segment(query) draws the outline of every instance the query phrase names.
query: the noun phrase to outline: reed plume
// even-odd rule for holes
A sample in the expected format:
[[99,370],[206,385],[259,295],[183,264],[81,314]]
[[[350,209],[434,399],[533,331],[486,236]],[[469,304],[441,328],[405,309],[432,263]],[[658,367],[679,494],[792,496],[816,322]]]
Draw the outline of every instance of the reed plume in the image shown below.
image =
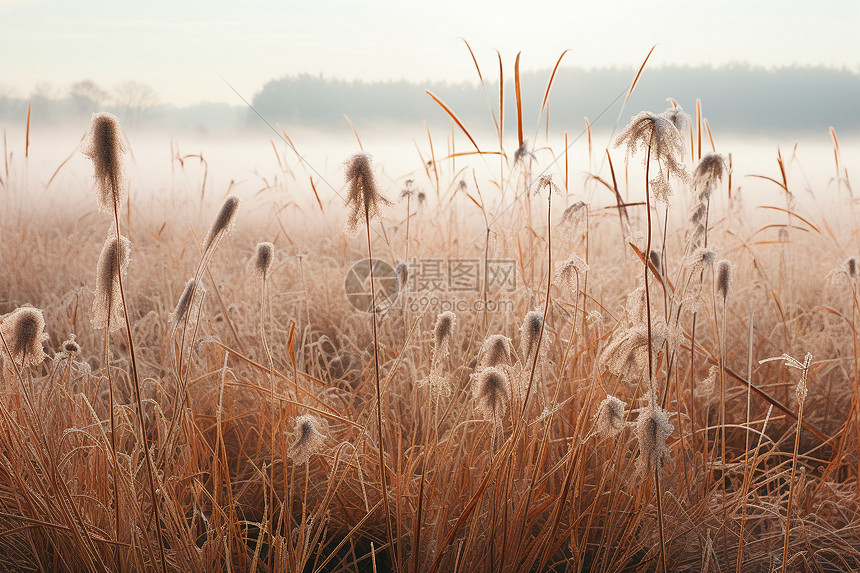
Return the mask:
[[267,277],[273,262],[274,252],[274,245],[270,242],[262,242],[257,245],[254,261],[254,270],[258,277],[259,277],[265,281]]
[[507,373],[502,368],[486,367],[472,375],[473,393],[479,411],[486,420],[493,421],[496,426],[501,425],[511,399],[511,389]]
[[608,395],[598,406],[595,416],[595,432],[602,437],[607,438],[617,435],[625,427],[626,404],[615,396]]
[[353,236],[357,231],[359,223],[364,219],[375,220],[381,216],[381,207],[391,205],[390,201],[383,196],[378,190],[372,168],[371,158],[369,154],[359,153],[352,156],[346,165],[346,181],[348,185],[348,192],[346,204],[350,209],[346,225],[346,231]]
[[392,525],[388,491],[388,480],[385,460],[384,429],[382,413],[383,399],[379,366],[379,340],[377,326],[377,308],[373,270],[373,260],[370,227],[371,219],[381,216],[381,206],[390,205],[389,201],[379,193],[372,170],[370,156],[364,152],[352,156],[346,165],[346,180],[348,187],[346,206],[350,208],[345,230],[352,235],[356,232],[359,223],[363,217],[365,225],[368,257],[371,263],[369,267],[369,279],[371,290],[371,322],[373,338],[374,368],[374,378],[376,394],[376,418],[378,433],[378,444],[379,476],[381,485],[383,508],[386,519],[386,536],[393,558],[395,571],[398,567],[397,560],[398,552],[394,551],[395,541]]
[[537,350],[540,335],[543,323],[543,319],[541,313],[534,309],[527,314],[520,329],[520,344],[521,360],[528,363]]
[[649,393],[646,397],[647,404],[640,412],[637,418],[635,430],[639,446],[639,454],[636,465],[638,471],[642,477],[651,476],[655,471],[663,473],[664,457],[668,452],[666,441],[674,431],[674,427],[669,421],[669,414],[657,404],[653,395]]
[[177,325],[182,322],[191,307],[192,294],[196,291],[201,293],[201,296],[196,298],[197,304],[202,300],[202,295],[205,290],[202,284],[198,284],[195,278],[191,278],[187,282],[181,294],[177,304],[174,310],[169,316],[169,321]]
[[203,243],[202,250],[205,256],[216,247],[218,243],[234,222],[237,212],[239,203],[239,199],[234,196],[229,196],[225,201],[212,223]]
[[724,259],[718,262],[716,273],[717,277],[716,282],[716,289],[718,296],[724,300],[727,298],[732,280],[732,266],[730,262]]
[[579,285],[580,277],[584,275],[589,269],[588,264],[580,257],[572,253],[568,259],[556,265],[555,276],[556,282],[565,284],[570,291],[576,296],[579,289]]
[[434,348],[431,363],[431,371],[429,377],[426,382],[431,388],[431,395],[436,398],[450,394],[451,389],[450,382],[446,376],[444,376],[442,371],[445,357],[449,354],[449,349],[450,341],[456,321],[456,315],[451,311],[446,311],[438,314],[433,333],[434,337]]
[[321,424],[320,420],[308,414],[304,414],[296,418],[295,425],[295,438],[289,449],[289,456],[293,461],[297,465],[307,464],[310,458],[315,454],[320,452],[324,446],[325,437],[318,428]]
[[98,205],[100,210],[110,213],[114,211],[114,206],[119,204],[123,196],[125,180],[124,176],[123,155],[129,151],[128,141],[120,126],[118,118],[113,114],[102,112],[93,114],[90,129],[82,145],[82,152],[94,162],[94,175],[98,189]]
[[28,306],[15,309],[0,320],[0,331],[6,344],[10,360],[22,367],[40,364],[46,356],[42,345],[49,337],[44,331],[45,323],[42,310]]
[[659,170],[657,176],[649,181],[656,200],[668,201],[671,191],[668,178],[670,175],[682,181],[687,181],[689,177],[685,167],[680,160],[684,150],[683,138],[673,122],[671,116],[644,111],[635,116],[615,140],[615,147],[625,145],[628,156],[634,154],[641,149],[648,149],[647,163],[656,160]]
[[481,368],[485,368],[509,365],[511,361],[512,345],[511,339],[501,334],[495,334],[487,338],[480,349],[479,355],[481,358],[479,364]]
[[81,352],[81,348],[76,340],[76,336],[73,332],[70,337],[70,338],[62,343],[62,347],[63,351],[68,355],[77,355]]
[[112,233],[105,241],[98,262],[95,292],[92,313],[92,326],[98,329],[105,328],[110,332],[122,328],[124,316],[122,296],[120,286],[120,274],[125,274],[130,260],[131,250],[130,243],[126,237],[122,237],[118,247],[116,236]]

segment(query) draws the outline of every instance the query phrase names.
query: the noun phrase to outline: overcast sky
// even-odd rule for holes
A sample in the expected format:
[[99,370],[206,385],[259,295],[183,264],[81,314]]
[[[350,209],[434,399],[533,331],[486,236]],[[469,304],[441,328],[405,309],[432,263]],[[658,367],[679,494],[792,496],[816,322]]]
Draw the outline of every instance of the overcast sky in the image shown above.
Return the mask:
[[502,0],[456,1],[333,0],[246,2],[214,0],[109,2],[92,0],[0,0],[0,53],[4,54],[0,91],[24,98],[40,83],[50,82],[60,94],[73,82],[89,78],[108,89],[128,79],[152,85],[163,103],[185,105],[205,101],[240,103],[220,78],[226,79],[249,99],[270,79],[304,72],[348,79],[475,80],[475,69],[460,37],[469,40],[486,74],[498,74],[494,49],[500,49],[509,75],[516,52],[522,49],[521,69],[550,68],[564,49],[572,50],[565,58],[566,65],[587,67],[618,66],[638,67],[653,43],[658,45],[649,65],[748,63],[769,66],[798,64],[845,67],[860,73],[860,2],[824,0],[814,2],[777,0],[705,2],[655,0],[645,3],[635,0],[532,2]]

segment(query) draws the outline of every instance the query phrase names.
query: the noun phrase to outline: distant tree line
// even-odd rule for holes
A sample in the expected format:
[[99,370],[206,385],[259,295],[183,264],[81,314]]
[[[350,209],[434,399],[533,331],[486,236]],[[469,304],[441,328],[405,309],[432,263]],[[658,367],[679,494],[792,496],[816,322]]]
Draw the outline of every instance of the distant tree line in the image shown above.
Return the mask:
[[[673,98],[694,116],[696,98],[702,99],[703,112],[713,127],[724,132],[747,133],[824,130],[833,125],[840,132],[860,131],[860,74],[848,70],[819,67],[784,67],[771,69],[744,65],[717,67],[668,67],[645,69],[622,118],[624,122],[641,110],[661,111],[668,106],[667,98]],[[273,121],[320,126],[343,124],[345,114],[356,123],[391,122],[449,121],[447,114],[423,92],[427,88],[445,102],[471,130],[492,129],[491,107],[498,117],[498,80],[485,82],[486,98],[480,86],[470,83],[351,82],[311,75],[285,77],[268,82],[252,101],[261,114]],[[575,131],[582,128],[586,117],[593,122],[603,113],[596,127],[613,125],[636,70],[560,68],[556,75],[549,98],[550,129]],[[546,70],[521,74],[525,131],[535,131],[538,112],[552,71]],[[515,105],[513,81],[509,78],[505,81],[506,129],[515,128]]]
[[[822,67],[781,67],[772,69],[742,65],[714,67],[679,67],[646,68],[620,120],[624,122],[641,110],[663,111],[672,97],[694,117],[696,98],[701,99],[705,116],[717,133],[753,134],[758,133],[825,132],[832,125],[840,134],[860,132],[860,72]],[[450,125],[449,115],[424,92],[430,90],[445,103],[471,131],[484,132],[494,130],[492,114],[498,117],[499,81],[488,77],[483,89],[478,83],[383,81],[349,81],[305,74],[270,80],[254,97],[251,104],[267,121],[288,127],[343,128],[346,116],[361,129],[417,124],[427,121],[435,127]],[[155,89],[144,83],[130,81],[106,88],[89,79],[62,88],[50,83],[38,84],[28,97],[13,96],[10,87],[0,85],[0,118],[22,118],[31,103],[41,122],[81,121],[93,112],[105,110],[117,113],[126,125],[147,125],[206,131],[211,129],[260,127],[259,118],[243,104],[205,103],[181,108],[161,102]],[[523,123],[527,134],[545,130],[548,114],[550,131],[580,132],[587,117],[597,131],[614,126],[635,70],[613,68],[589,70],[563,67],[557,72],[540,126],[535,126],[551,69],[522,73]],[[505,129],[510,134],[515,128],[516,110],[512,78],[505,78]]]

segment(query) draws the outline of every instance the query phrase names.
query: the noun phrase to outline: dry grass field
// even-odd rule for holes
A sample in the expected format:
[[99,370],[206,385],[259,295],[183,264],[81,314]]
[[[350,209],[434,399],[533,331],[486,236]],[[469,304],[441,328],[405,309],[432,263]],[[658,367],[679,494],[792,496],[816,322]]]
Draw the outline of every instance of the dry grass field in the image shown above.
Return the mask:
[[[98,115],[81,149],[93,162],[92,178],[83,180],[75,207],[42,212],[26,207],[23,160],[6,154],[1,184],[0,241],[0,570],[31,571],[846,571],[860,570],[860,417],[856,205],[834,132],[834,177],[819,182],[823,208],[803,208],[788,157],[762,168],[779,201],[759,207],[743,202],[727,155],[714,153],[702,118],[670,110],[636,115],[607,150],[594,150],[594,163],[608,162],[584,183],[567,176],[565,148],[556,149],[564,176],[551,178],[538,169],[556,154],[528,147],[519,128],[519,148],[452,157],[438,149],[413,182],[383,183],[367,154],[345,158],[339,199],[295,203],[261,194],[239,200],[216,188],[217,197],[127,198],[126,141],[113,117]],[[469,162],[490,164],[495,175],[486,180],[472,177]]]

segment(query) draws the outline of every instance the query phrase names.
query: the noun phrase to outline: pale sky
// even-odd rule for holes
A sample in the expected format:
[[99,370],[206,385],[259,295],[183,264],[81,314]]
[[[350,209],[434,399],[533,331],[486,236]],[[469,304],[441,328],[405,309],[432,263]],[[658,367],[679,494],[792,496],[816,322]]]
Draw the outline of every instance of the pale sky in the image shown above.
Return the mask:
[[461,37],[469,40],[487,77],[496,78],[495,48],[501,51],[509,77],[517,51],[522,51],[521,70],[551,67],[566,48],[565,65],[591,67],[618,65],[636,69],[654,43],[658,45],[649,65],[747,63],[771,66],[798,64],[846,67],[860,74],[860,2],[827,0],[807,1],[780,0],[707,2],[664,0],[612,0],[522,2],[504,0],[407,2],[391,0],[338,0],[278,1],[196,0],[190,1],[0,0],[0,51],[3,55],[0,93],[24,98],[48,81],[57,94],[63,94],[71,83],[88,78],[109,90],[121,82],[131,80],[152,85],[162,102],[183,105],[206,101],[241,103],[220,78],[226,79],[249,100],[270,79],[303,73],[348,79],[382,80],[386,79],[475,81],[475,70]]

